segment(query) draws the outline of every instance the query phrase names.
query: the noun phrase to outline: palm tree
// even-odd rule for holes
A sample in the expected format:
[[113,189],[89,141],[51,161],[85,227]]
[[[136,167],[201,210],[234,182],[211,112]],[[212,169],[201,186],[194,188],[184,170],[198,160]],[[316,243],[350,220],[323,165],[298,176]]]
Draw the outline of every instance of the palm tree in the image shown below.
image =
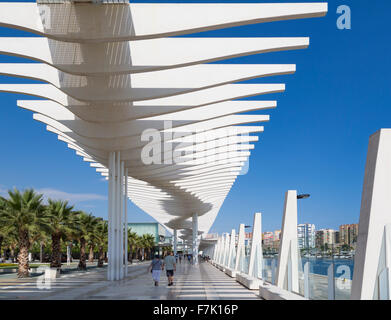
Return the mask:
[[95,233],[95,237],[96,243],[98,247],[99,256],[98,257],[98,267],[103,267],[104,259],[104,250],[107,246],[108,236],[108,222],[103,220],[100,220],[97,225],[96,228]]
[[[50,231],[48,234],[47,230],[37,229],[33,231],[32,237],[33,241],[32,244],[35,242],[38,246],[40,250],[40,262],[44,262],[43,261],[44,250],[45,244],[50,243],[50,241],[49,239],[51,238]],[[49,215],[48,217],[48,221],[50,219]],[[48,230],[51,231],[51,230],[52,229]]]
[[[2,256],[2,246],[4,241],[6,237],[6,234],[5,229],[3,225],[0,225],[0,259]],[[0,213],[3,208],[4,211],[6,203],[5,199],[1,198],[0,199]]]
[[88,237],[89,256],[88,262],[93,262],[94,256],[94,247],[95,249],[97,239],[96,238],[96,229],[100,223],[103,219],[101,218],[95,218],[94,216],[94,219],[96,219],[95,224],[94,222],[95,226],[93,229],[89,230]]
[[142,239],[143,247],[147,250],[149,258],[150,258],[151,254],[151,250],[155,245],[155,237],[151,234],[143,234]]
[[143,237],[137,236],[135,245],[136,251],[136,259],[141,260],[143,259],[142,250],[144,247],[144,242],[142,238]]
[[5,240],[6,236],[6,232],[2,229],[4,229],[4,226],[0,225],[0,258],[2,258],[2,252],[3,244]]
[[4,228],[6,232],[17,234],[19,251],[18,258],[18,277],[29,277],[29,266],[28,255],[31,244],[34,240],[33,235],[38,233],[38,230],[45,230],[49,231],[50,227],[47,214],[42,203],[42,195],[37,193],[32,189],[25,190],[22,195],[15,187],[14,191],[8,190],[9,199],[2,198],[2,202],[3,204],[0,213],[0,223]]
[[78,237],[80,244],[80,258],[79,262],[78,267],[81,270],[85,270],[87,269],[86,264],[86,245],[98,222],[98,220],[91,214],[87,214],[83,211],[79,211],[78,214],[78,222],[79,226],[78,233]]
[[[12,259],[10,260],[14,261],[14,254],[17,247],[18,241],[18,237],[15,231],[13,230],[9,230],[11,231],[7,232],[6,237],[4,237],[3,243],[3,247],[7,249],[3,251],[5,252],[6,259]],[[1,212],[0,214],[1,216]]]
[[50,267],[57,268],[61,268],[61,239],[67,240],[74,231],[76,223],[75,215],[73,211],[73,206],[69,206],[67,201],[56,200],[48,199],[48,204],[46,210],[48,214],[51,227],[52,251],[52,255]]
[[132,264],[133,254],[133,248],[135,248],[137,244],[138,240],[138,236],[136,232],[132,232],[131,229],[128,229],[128,243],[130,255],[130,261],[128,257],[128,259]]

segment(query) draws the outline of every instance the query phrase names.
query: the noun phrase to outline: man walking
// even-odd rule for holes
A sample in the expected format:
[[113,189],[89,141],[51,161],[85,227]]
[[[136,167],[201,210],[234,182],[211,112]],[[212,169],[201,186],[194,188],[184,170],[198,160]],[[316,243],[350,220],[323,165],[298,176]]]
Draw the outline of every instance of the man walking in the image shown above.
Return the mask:
[[169,255],[167,255],[164,259],[163,267],[165,267],[168,280],[168,286],[172,286],[173,285],[174,271],[176,271],[176,260],[172,251],[171,251]]

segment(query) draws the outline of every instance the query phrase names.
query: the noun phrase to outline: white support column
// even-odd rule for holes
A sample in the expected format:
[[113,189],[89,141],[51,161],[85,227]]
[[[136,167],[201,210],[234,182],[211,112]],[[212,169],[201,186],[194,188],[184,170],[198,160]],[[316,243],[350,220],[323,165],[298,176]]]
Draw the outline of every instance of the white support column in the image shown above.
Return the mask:
[[214,249],[213,252],[212,261],[215,262],[216,260],[217,253],[218,243],[218,239],[217,237],[217,241],[214,245]]
[[215,262],[218,263],[219,263],[220,252],[221,246],[221,238],[219,235],[218,238],[216,252],[216,257]]
[[114,205],[113,204],[114,209],[112,218],[113,222],[113,249],[112,247],[113,256],[114,280],[121,280],[121,271],[122,267],[121,252],[122,252],[121,247],[121,210],[122,205],[121,200],[121,187],[122,183],[121,178],[121,172],[120,152],[116,152],[115,155],[114,162],[115,162],[113,179],[114,189],[115,190],[113,199]]
[[218,263],[219,259],[220,251],[221,243],[221,239],[219,235],[217,238],[217,240],[216,249],[215,254],[216,252],[214,261],[217,263]]
[[218,263],[221,264],[222,264],[222,257],[224,253],[224,243],[225,245],[224,239],[224,235],[223,233],[220,237],[220,243],[219,252],[219,256]]
[[263,259],[262,244],[262,228],[261,213],[255,213],[254,218],[252,237],[251,248],[250,250],[249,269],[248,275],[255,278],[262,278]]
[[119,259],[120,257],[119,270],[119,279],[123,279],[124,277],[125,254],[124,245],[124,197],[125,193],[124,186],[125,188],[124,173],[124,161],[120,161],[120,169],[119,180],[120,194],[119,192],[120,197],[119,198],[120,204],[119,209],[120,207],[119,214],[119,246],[120,252]]
[[227,243],[230,241],[228,240],[227,242],[228,235],[228,233],[223,233],[223,253],[221,257],[221,265],[224,266],[225,266],[225,260],[228,254],[227,245]]
[[227,263],[229,252],[229,243],[230,241],[228,232],[227,234],[226,232],[225,237],[224,250],[224,254],[222,264],[223,266],[227,267]]
[[[286,192],[282,227],[280,249],[278,258],[277,277],[276,281],[278,287],[288,290],[289,287],[295,292],[299,292],[298,262],[298,252],[297,219],[297,194],[296,190],[289,190]],[[288,270],[290,275],[289,278],[288,276]],[[288,284],[288,278],[290,282]]]
[[125,262],[125,278],[128,274],[128,224],[127,209],[128,189],[128,168],[126,168],[125,171],[125,185],[124,204],[124,236]]
[[228,232],[226,235],[226,255],[224,263],[225,267],[228,267],[229,265],[229,258],[230,242],[230,235]]
[[391,255],[390,247],[391,243],[387,241],[388,236],[386,230],[386,226],[391,224],[391,199],[390,195],[391,185],[391,129],[382,129],[370,136],[367,156],[361,205],[358,235],[351,294],[351,299],[357,300],[360,299],[367,300],[383,298],[384,286],[388,287],[388,292],[390,292],[390,280],[382,276],[391,267],[390,263]]
[[235,240],[236,236],[235,229],[232,229],[230,239],[229,251],[228,258],[228,262],[227,267],[231,269],[231,268],[235,268],[234,267],[233,263],[232,263],[235,258]]
[[223,233],[222,236],[222,251],[219,263],[222,265],[224,265],[224,261],[226,253],[226,233]]
[[177,254],[177,229],[174,229],[174,234],[173,238],[174,236],[173,242],[174,252],[174,256],[178,255]]
[[226,233],[223,233],[222,238],[222,252],[220,262],[221,265],[224,265],[224,261],[226,254]]
[[71,252],[69,242],[66,247],[67,255],[67,265],[70,265],[70,262],[71,258],[70,260],[71,254]]
[[115,164],[116,164],[115,160],[115,156],[116,156],[115,152],[110,152],[109,157],[109,179],[108,202],[108,259],[107,280],[114,280],[114,276],[115,270],[114,265],[115,265],[114,242],[115,210]]
[[198,216],[195,212],[192,217],[192,221],[193,241],[193,264],[196,265],[198,264]]
[[242,265],[242,260],[245,254],[245,226],[244,224],[240,224],[239,229],[238,240],[236,258],[235,269],[233,270],[238,271],[242,272],[241,271]]

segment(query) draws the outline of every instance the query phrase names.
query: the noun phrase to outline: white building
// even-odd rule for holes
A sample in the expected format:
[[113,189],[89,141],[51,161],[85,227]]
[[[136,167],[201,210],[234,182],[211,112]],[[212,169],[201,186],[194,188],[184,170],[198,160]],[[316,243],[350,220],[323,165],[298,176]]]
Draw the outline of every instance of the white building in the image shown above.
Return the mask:
[[315,248],[315,240],[316,239],[315,234],[316,236],[315,229],[315,225],[306,223],[307,224],[299,224],[298,227],[298,245],[299,249]]

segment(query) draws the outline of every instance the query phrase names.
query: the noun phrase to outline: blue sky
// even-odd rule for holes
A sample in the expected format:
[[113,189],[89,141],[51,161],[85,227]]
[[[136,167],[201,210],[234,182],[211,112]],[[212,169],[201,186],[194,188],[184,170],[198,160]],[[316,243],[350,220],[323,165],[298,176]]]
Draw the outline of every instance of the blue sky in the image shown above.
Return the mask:
[[[263,231],[280,229],[285,190],[296,189],[302,193],[311,193],[311,198],[299,201],[299,223],[314,223],[317,228],[329,227],[336,228],[342,223],[358,223],[367,147],[369,136],[380,128],[391,127],[391,63],[389,55],[391,51],[389,16],[391,2],[382,0],[329,0],[329,14],[322,18],[278,22],[239,27],[199,34],[195,36],[309,36],[311,40],[309,49],[257,55],[226,61],[237,63],[297,63],[297,72],[293,75],[265,78],[248,82],[286,83],[285,93],[262,96],[266,100],[278,99],[278,108],[267,113],[272,115],[252,153],[248,174],[239,177],[228,196],[210,232],[226,232],[238,227],[239,223],[252,224],[254,212],[263,212]],[[32,119],[32,113],[16,107],[16,99],[27,99],[23,96],[0,93],[0,194],[15,186],[19,188],[33,187],[49,196],[68,198],[79,208],[93,213],[98,216],[107,217],[107,183],[91,168],[52,133],[47,132],[44,125]],[[349,5],[352,13],[352,30],[339,30],[336,26],[338,5]],[[150,217],[131,204],[129,210],[129,221],[154,221]],[[0,36],[28,36],[23,32],[0,28]],[[22,59],[0,56],[0,62],[22,62]],[[0,76],[0,83],[18,83],[19,80]],[[246,2],[284,2],[271,1],[244,1]]]

